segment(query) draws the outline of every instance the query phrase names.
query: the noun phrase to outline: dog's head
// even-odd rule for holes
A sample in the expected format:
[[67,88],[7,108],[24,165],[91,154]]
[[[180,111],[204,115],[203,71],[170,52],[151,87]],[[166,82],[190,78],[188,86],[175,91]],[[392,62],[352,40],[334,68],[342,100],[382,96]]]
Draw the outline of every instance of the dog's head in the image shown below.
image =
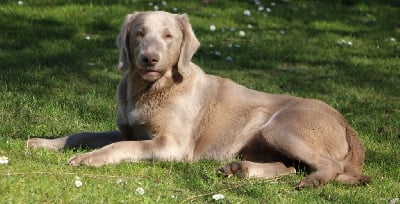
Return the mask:
[[128,15],[117,38],[117,44],[120,51],[119,70],[126,71],[133,68],[144,80],[152,82],[157,80],[162,77],[165,73],[170,72],[175,68],[180,75],[185,76],[190,75],[190,65],[192,57],[198,48],[200,44],[195,35],[192,29],[186,14],[180,15],[160,11],[156,12],[139,12]]

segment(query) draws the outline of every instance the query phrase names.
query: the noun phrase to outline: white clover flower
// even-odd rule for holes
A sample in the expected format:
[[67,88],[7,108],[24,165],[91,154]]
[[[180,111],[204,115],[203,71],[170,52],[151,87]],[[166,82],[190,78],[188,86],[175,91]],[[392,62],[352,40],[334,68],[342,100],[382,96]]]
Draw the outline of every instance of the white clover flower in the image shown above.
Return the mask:
[[153,2],[149,2],[148,4],[149,6],[153,6]]
[[349,42],[348,40],[347,45],[352,46],[353,46],[353,44],[350,40]]
[[210,24],[210,31],[215,31],[216,30],[216,26],[212,24],[211,26]]
[[9,160],[8,161],[8,157],[4,156],[0,156],[0,164],[8,164]]
[[18,1],[18,5],[21,6],[25,5],[24,4],[24,2],[22,1]]
[[83,184],[83,183],[80,178],[81,177],[75,177],[75,179],[74,183],[76,188],[80,188]]
[[155,11],[158,11],[159,9],[158,5],[155,5],[154,8]]
[[233,45],[232,44],[228,44],[228,47],[231,48],[232,48]]
[[243,15],[247,16],[251,16],[251,12],[248,10],[244,10],[243,13]]
[[276,6],[276,3],[275,2],[271,2],[270,5],[272,6]]
[[250,29],[252,29],[254,27],[250,24],[249,24],[246,26]]
[[231,56],[227,56],[226,59],[227,62],[232,62],[233,58]]
[[285,31],[282,30],[278,32],[282,35],[285,35],[286,34]]
[[236,44],[235,45],[234,44],[235,48],[240,48],[240,45]]
[[258,9],[258,11],[263,11],[264,9],[264,7],[263,6],[259,6]]
[[209,44],[209,47],[212,48],[214,47],[213,44]]
[[240,32],[239,30],[239,36],[244,37],[245,36],[245,32],[241,30]]
[[143,188],[139,187],[135,190],[135,194],[138,195],[144,195],[145,194],[145,190]]
[[221,200],[225,198],[226,197],[222,194],[214,194],[212,197],[212,199],[217,200],[215,201],[220,200]]
[[270,13],[272,10],[270,8],[266,8],[266,12]]
[[178,10],[178,9],[179,8],[175,7],[171,10],[176,13]]
[[167,6],[167,2],[166,1],[162,1],[162,5],[165,6]]
[[217,51],[213,53],[217,56],[221,56],[221,53]]
[[86,36],[85,38],[86,40],[90,40],[91,39],[90,36]]
[[397,41],[396,38],[392,37],[390,39],[391,42],[396,42]]

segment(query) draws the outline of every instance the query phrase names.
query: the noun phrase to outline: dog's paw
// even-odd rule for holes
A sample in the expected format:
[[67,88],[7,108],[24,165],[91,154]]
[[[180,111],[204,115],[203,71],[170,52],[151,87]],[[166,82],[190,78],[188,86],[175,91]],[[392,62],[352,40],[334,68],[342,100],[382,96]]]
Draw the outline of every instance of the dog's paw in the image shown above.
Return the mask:
[[217,171],[217,173],[224,176],[229,178],[230,177],[234,175],[236,175],[240,177],[244,177],[244,172],[243,174],[242,168],[239,163],[235,162],[228,164],[225,166],[220,167]]
[[72,166],[77,166],[81,165],[92,166],[96,167],[108,164],[115,163],[119,163],[113,159],[108,155],[107,151],[98,150],[93,152],[92,152],[74,156],[72,157],[68,160],[68,164]]
[[317,188],[323,185],[323,182],[319,179],[311,175],[312,176],[308,176],[304,178],[297,184],[296,189],[299,190],[300,190],[308,186],[312,186],[313,188]]
[[92,154],[93,153],[88,153],[84,154],[78,155],[72,157],[68,160],[68,164],[72,166],[86,165],[87,166],[95,166],[95,167],[104,165],[106,162],[102,159],[97,156]]
[[37,138],[33,138],[28,140],[27,139],[26,146],[29,148],[36,149],[43,148],[41,149],[55,150],[59,150],[63,148],[58,146],[52,139]]

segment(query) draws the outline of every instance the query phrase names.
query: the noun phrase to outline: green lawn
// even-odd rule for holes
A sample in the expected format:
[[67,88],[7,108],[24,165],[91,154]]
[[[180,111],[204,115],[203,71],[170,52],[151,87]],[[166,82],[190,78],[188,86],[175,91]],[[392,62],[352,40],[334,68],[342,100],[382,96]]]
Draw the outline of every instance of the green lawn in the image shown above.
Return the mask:
[[[0,164],[0,203],[213,203],[400,203],[400,2],[396,0],[371,1],[353,0],[330,1],[260,0],[261,5],[257,7],[253,1],[235,0],[215,0],[207,6],[201,6],[201,0],[191,1],[163,1],[113,0],[85,1],[81,0],[53,1],[49,0],[0,0],[0,156],[8,156],[8,164]],[[160,10],[173,11],[175,7],[178,13],[187,13],[202,46],[193,59],[208,73],[228,77],[241,84],[261,91],[321,99],[341,111],[358,133],[366,148],[366,163],[364,172],[374,180],[370,185],[362,187],[350,187],[337,184],[330,184],[318,189],[295,190],[295,185],[305,175],[301,173],[275,180],[242,180],[235,178],[223,178],[215,175],[215,169],[226,162],[206,161],[192,163],[170,162],[144,162],[106,166],[98,168],[68,166],[66,162],[70,156],[86,150],[56,152],[26,149],[25,142],[30,137],[58,137],[77,132],[114,130],[116,110],[115,89],[122,74],[117,70],[118,52],[115,45],[115,39],[126,14],[136,11],[153,10],[156,4]],[[215,202],[211,196],[219,192],[226,197]],[[76,176],[82,183],[81,188],[75,185]],[[145,194],[134,193],[138,188],[143,188]],[[215,25],[216,31],[210,31],[210,25]],[[244,15],[244,10],[250,10],[250,15]],[[245,36],[239,36],[239,31],[245,31]]]

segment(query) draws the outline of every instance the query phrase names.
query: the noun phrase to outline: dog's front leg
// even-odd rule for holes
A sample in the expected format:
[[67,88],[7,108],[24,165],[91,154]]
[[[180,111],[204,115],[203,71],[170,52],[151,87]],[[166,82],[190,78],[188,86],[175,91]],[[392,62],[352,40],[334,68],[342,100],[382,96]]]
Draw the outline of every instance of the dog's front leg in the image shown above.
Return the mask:
[[107,164],[117,164],[125,161],[128,162],[132,162],[144,160],[179,160],[183,158],[184,154],[184,149],[185,145],[178,145],[172,138],[164,137],[157,137],[151,140],[137,141],[126,141],[114,143],[92,152],[87,153],[79,155],[73,157],[68,160],[68,164],[75,166],[81,165],[94,166],[101,166]]
[[79,133],[63,137],[53,139],[41,138],[35,138],[29,139],[26,143],[27,147],[35,149],[40,148],[52,150],[58,150],[72,148],[78,148],[83,147],[96,148],[103,147],[109,144],[116,142],[125,140],[124,136],[122,135],[120,131],[111,131],[109,132],[92,132],[94,133],[89,132]]

